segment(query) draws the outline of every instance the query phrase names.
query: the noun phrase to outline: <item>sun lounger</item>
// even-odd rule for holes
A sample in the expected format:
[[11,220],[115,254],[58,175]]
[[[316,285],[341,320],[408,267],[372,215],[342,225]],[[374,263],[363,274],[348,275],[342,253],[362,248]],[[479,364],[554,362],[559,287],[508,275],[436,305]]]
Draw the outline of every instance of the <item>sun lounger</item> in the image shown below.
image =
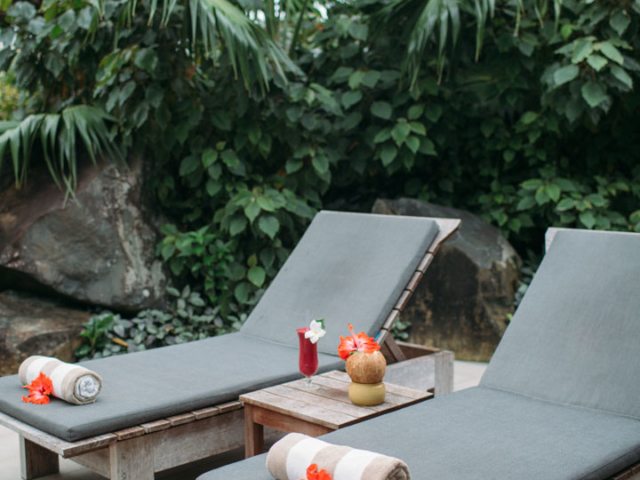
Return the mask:
[[[479,386],[429,401],[323,436],[324,441],[378,452],[405,460],[416,480],[516,479],[521,480],[623,480],[640,478],[640,289],[640,234],[550,229],[548,239],[553,240],[547,254],[503,338]],[[262,455],[202,475],[198,480],[271,480]]]
[[319,344],[319,372],[344,367],[337,355],[338,337],[349,322],[371,335],[377,335],[392,350],[396,349],[388,332],[426,269],[439,245],[458,227],[460,221],[328,212],[320,212],[239,332],[196,342],[86,362],[85,366],[103,376],[104,388],[96,403],[79,407],[55,400],[45,407],[22,403],[20,383],[15,376],[0,378],[0,423],[20,433],[24,478],[33,478],[56,471],[58,456],[70,457],[110,478],[152,479],[155,472],[234,448],[242,444],[242,416],[237,398],[239,394],[299,378],[296,328],[307,325],[313,318],[327,318],[327,335]]

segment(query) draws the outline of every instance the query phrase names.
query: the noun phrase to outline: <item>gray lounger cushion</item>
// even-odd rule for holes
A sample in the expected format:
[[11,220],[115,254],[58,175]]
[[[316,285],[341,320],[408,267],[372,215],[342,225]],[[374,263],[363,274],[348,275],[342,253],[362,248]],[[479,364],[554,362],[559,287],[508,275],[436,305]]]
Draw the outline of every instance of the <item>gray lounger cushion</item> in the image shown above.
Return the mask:
[[298,378],[298,341],[295,328],[306,326],[306,317],[327,319],[327,334],[320,344],[320,372],[344,367],[344,362],[337,357],[338,334],[348,335],[348,321],[371,335],[376,334],[438,232],[438,224],[431,219],[329,212],[319,212],[292,254],[257,306],[240,333],[118,357],[85,362],[86,366],[102,376],[104,388],[96,403],[79,407],[55,401],[45,407],[22,403],[18,376],[0,378],[0,411],[68,441],[72,441],[136,425],[148,421],[235,399],[243,393]]
[[378,332],[438,232],[438,223],[426,218],[321,212],[316,217],[248,319],[242,332],[272,341],[283,342],[297,346],[298,340],[294,334],[285,340],[282,332],[291,332],[316,318],[326,318],[327,334],[319,344],[319,351],[336,355],[341,336],[349,335],[347,323],[352,323],[358,332],[364,330],[372,337]]
[[[65,440],[72,441],[129,427],[153,420],[237,399],[240,394],[301,377],[298,368],[298,349],[264,341],[238,333],[234,333],[200,341],[86,362],[82,365],[102,375],[104,388],[95,404],[75,406],[56,399],[44,406],[23,403],[20,397],[24,394],[18,376],[0,377],[0,411]],[[339,368],[345,363],[336,356],[320,354],[319,359],[321,371]]]
[[482,380],[482,385],[557,402],[601,410],[639,419],[640,412],[640,234],[576,231],[558,232],[535,277],[502,340]]
[[[442,397],[324,436],[328,441],[376,451],[403,459],[418,479],[460,480],[473,479],[592,480],[607,479],[640,459],[640,235],[581,231],[560,231],[556,236],[487,370],[480,387]],[[213,480],[225,478],[268,480],[263,457],[236,464],[202,476],[201,480]]]
[[[405,460],[415,480],[603,480],[640,458],[640,421],[579,408],[566,407],[522,396],[480,387],[444,396],[323,436],[325,441],[383,453]],[[265,466],[265,454],[203,474],[197,480],[272,480]]]

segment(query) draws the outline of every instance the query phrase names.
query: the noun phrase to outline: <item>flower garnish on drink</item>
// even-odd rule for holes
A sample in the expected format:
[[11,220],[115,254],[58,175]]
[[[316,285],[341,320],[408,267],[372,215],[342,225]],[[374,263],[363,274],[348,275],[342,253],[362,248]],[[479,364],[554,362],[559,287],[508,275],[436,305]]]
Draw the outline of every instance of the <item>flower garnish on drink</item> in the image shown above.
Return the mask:
[[341,341],[338,350],[339,355],[342,360],[347,360],[350,355],[357,352],[364,353],[371,353],[380,350],[380,346],[373,338],[366,335],[364,331],[355,335],[352,324],[348,324],[351,335],[347,337],[340,336]]
[[307,380],[304,385],[307,389],[312,390],[319,388],[311,383],[311,377],[317,372],[318,364],[317,343],[320,338],[325,335],[324,324],[324,319],[320,319],[312,321],[309,327],[301,328],[297,329],[299,340],[299,368],[301,373],[305,376]]

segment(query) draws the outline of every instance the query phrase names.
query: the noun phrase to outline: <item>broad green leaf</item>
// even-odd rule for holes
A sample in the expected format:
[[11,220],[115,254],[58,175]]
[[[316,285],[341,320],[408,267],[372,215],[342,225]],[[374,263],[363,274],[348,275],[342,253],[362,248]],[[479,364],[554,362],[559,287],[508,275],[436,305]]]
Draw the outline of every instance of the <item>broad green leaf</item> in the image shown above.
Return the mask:
[[216,161],[218,157],[218,152],[211,148],[206,148],[208,149],[205,149],[202,155],[202,163],[204,168],[207,169],[216,162]]
[[65,63],[62,57],[56,52],[48,52],[44,57],[44,64],[45,68],[51,72],[55,78],[59,77],[61,73],[65,66]]
[[428,138],[424,137],[423,136],[420,140],[421,144],[420,147],[419,152],[425,155],[436,156],[437,156],[437,153],[433,141]]
[[525,181],[521,183],[521,185],[523,189],[528,190],[537,190],[542,184],[542,180],[538,179],[530,179]]
[[371,106],[371,113],[375,116],[384,119],[390,119],[392,114],[392,109],[391,105],[387,102],[381,101],[377,101],[379,102],[374,102]]
[[398,151],[394,145],[388,143],[383,145],[381,149],[380,155],[383,165],[387,166],[394,160],[397,155]]
[[308,112],[303,115],[301,119],[301,123],[305,129],[310,131],[314,129],[315,128],[317,123],[316,118],[314,114],[310,112]]
[[120,90],[118,101],[119,106],[122,106],[125,102],[132,94],[136,87],[136,83],[132,80],[126,83]]
[[285,170],[287,174],[292,174],[296,172],[302,168],[303,164],[302,160],[291,158],[289,159],[288,159],[286,163]]
[[235,236],[242,232],[246,229],[248,223],[246,218],[241,216],[236,216],[231,219],[230,225],[230,232],[231,236]]
[[161,104],[164,98],[164,89],[160,85],[156,84],[152,84],[152,85],[145,89],[145,98],[150,105],[154,108],[158,108]]
[[213,197],[222,190],[222,185],[221,183],[211,179],[209,179],[206,184],[206,190],[208,195],[212,197]]
[[410,125],[405,121],[400,121],[392,128],[391,135],[396,144],[400,147],[408,136],[411,130]]
[[605,58],[601,56],[596,54],[591,54],[587,59],[587,63],[595,70],[599,72],[602,68],[608,64],[608,60]]
[[538,205],[543,205],[549,202],[550,198],[546,190],[547,189],[543,187],[539,187],[536,192],[535,195],[535,200]]
[[558,202],[558,201],[560,197],[561,191],[559,186],[554,184],[550,184],[546,186],[546,192],[550,199],[554,202]]
[[579,72],[579,67],[575,65],[567,65],[556,70],[554,74],[554,80],[557,86],[562,85],[573,80],[578,76]]
[[348,29],[348,32],[351,37],[357,40],[365,41],[367,38],[369,29],[367,25],[352,22]]
[[256,201],[252,201],[244,208],[244,212],[246,217],[248,218],[250,223],[253,223],[260,213],[261,209],[257,202]]
[[405,143],[407,146],[414,154],[417,153],[420,147],[420,142],[419,138],[412,136],[410,136],[406,138]]
[[425,115],[426,118],[434,123],[436,123],[439,119],[442,114],[442,108],[440,105],[436,104],[431,104],[426,108]]
[[532,208],[537,205],[537,204],[536,200],[534,196],[530,195],[523,198],[518,202],[516,209],[519,211],[523,211],[528,210]]
[[342,95],[341,102],[345,109],[347,109],[361,101],[362,97],[362,93],[358,90],[354,90],[356,91],[351,91],[347,92]]
[[423,136],[427,135],[426,134],[426,128],[422,123],[416,122],[411,122],[409,125],[412,131],[417,134]]
[[589,202],[593,205],[597,207],[602,207],[606,206],[607,202],[607,201],[604,197],[599,194],[591,194],[586,197],[585,196],[585,200]]
[[594,108],[607,99],[605,88],[599,83],[592,81],[590,81],[583,85],[581,90],[582,96],[591,108]]
[[572,63],[576,64],[581,62],[587,58],[593,51],[594,48],[593,43],[593,38],[589,37],[580,39],[575,42],[574,50],[571,59]]
[[349,77],[348,83],[350,88],[353,90],[357,89],[360,85],[366,73],[364,71],[360,70],[355,70]]
[[521,116],[520,120],[524,125],[528,125],[534,122],[539,116],[539,114],[535,112],[529,111],[527,112],[526,112]]
[[186,176],[194,172],[200,165],[200,160],[196,155],[192,155],[187,157],[182,160],[180,165],[179,172],[180,176]]
[[424,104],[418,104],[410,107],[408,111],[408,117],[410,120],[414,120],[419,118],[423,113],[425,108]]
[[617,48],[613,44],[608,41],[599,43],[599,50],[607,57],[611,60],[621,65],[623,64],[624,60],[623,56]]
[[265,271],[262,267],[258,266],[252,266],[248,272],[247,277],[251,283],[253,283],[256,287],[261,288],[264,283],[266,275]]
[[391,128],[389,127],[385,127],[376,134],[373,140],[376,144],[385,142],[387,140],[391,137]]
[[221,152],[221,157],[223,161],[227,166],[231,168],[235,168],[240,165],[240,161],[235,151],[228,149]]
[[258,221],[258,225],[261,231],[267,235],[273,240],[275,236],[279,230],[280,224],[277,218],[271,214],[267,216],[261,216]]
[[595,225],[596,221],[595,217],[591,211],[585,211],[581,213],[580,212],[579,219],[583,225],[590,229]]
[[633,81],[627,72],[620,67],[616,65],[611,67],[611,73],[621,82],[626,85],[629,89],[633,89]]
[[210,118],[212,125],[220,130],[225,131],[231,131],[231,120],[227,112],[221,110],[217,110],[212,113]]
[[258,196],[257,201],[258,205],[264,210],[268,212],[274,212],[275,210],[275,205],[273,201],[270,197],[265,195],[260,195],[262,196]]
[[503,158],[507,163],[511,162],[514,158],[515,157],[515,153],[513,150],[509,149],[508,149],[503,152]]
[[629,25],[631,21],[629,16],[625,10],[620,9],[613,13],[610,18],[609,23],[612,28],[617,32],[619,36],[622,36]]
[[134,63],[137,67],[146,71],[151,74],[153,74],[157,65],[158,61],[158,57],[156,51],[152,48],[141,48],[135,56]]
[[381,76],[380,72],[379,72],[375,70],[368,70],[362,80],[362,84],[370,88],[374,88],[379,80]]
[[326,173],[329,169],[329,163],[328,158],[324,155],[318,155],[312,159],[312,164],[314,168],[318,173],[322,174]]
[[343,127],[346,131],[354,128],[361,122],[362,118],[362,114],[358,111],[353,111],[348,114],[345,118],[343,122]]
[[564,198],[556,205],[555,209],[559,211],[565,211],[570,209],[574,207],[575,203],[574,199],[570,198]]
[[250,285],[246,282],[242,282],[235,287],[234,291],[234,295],[237,300],[241,305],[247,302],[251,289]]
[[303,111],[302,106],[297,104],[289,107],[286,111],[287,118],[293,123],[294,123],[299,120],[302,115]]

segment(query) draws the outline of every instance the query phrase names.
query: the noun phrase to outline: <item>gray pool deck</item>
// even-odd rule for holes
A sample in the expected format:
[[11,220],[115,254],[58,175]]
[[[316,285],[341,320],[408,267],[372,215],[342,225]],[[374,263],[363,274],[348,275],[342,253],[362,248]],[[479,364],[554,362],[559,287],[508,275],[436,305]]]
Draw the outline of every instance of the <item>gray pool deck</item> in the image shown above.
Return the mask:
[[[0,426],[0,479],[5,480],[21,480],[19,458],[18,435],[12,431]],[[189,480],[194,479],[202,473],[222,465],[236,461],[243,457],[244,450],[226,453],[185,467],[181,467],[156,475],[157,480]],[[456,361],[454,367],[454,390],[458,391],[477,385],[487,365],[483,363]],[[42,477],[43,480],[103,480],[103,477],[69,460],[61,459],[59,474]]]

